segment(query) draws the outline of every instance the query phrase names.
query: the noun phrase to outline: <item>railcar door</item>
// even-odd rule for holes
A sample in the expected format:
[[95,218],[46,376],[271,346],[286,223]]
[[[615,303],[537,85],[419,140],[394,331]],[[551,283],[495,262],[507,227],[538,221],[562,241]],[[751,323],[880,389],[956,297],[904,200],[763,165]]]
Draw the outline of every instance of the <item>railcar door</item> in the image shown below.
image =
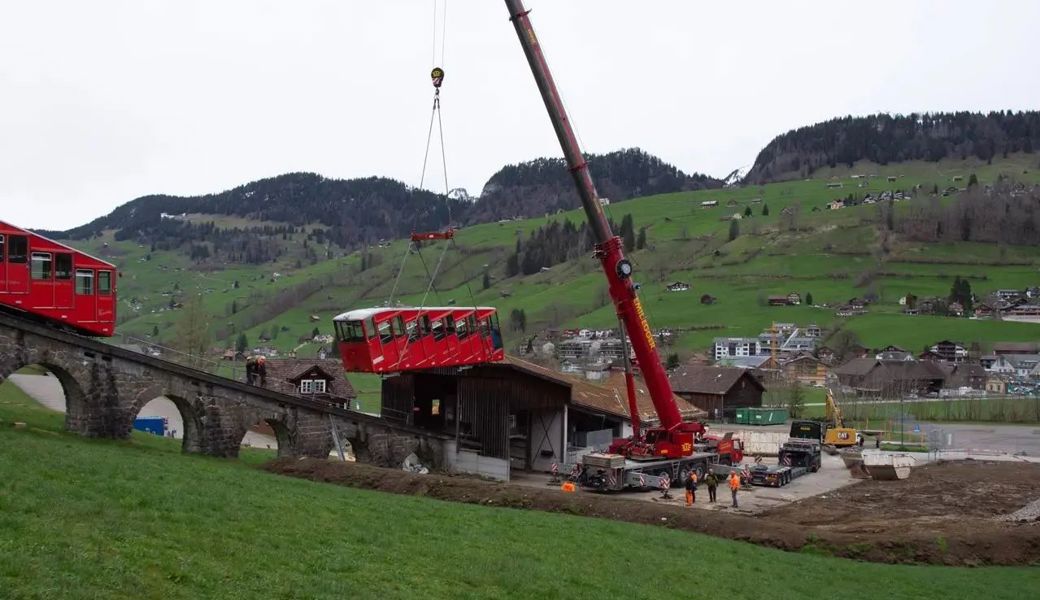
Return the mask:
[[27,294],[29,290],[29,264],[28,237],[23,235],[9,235],[6,241],[7,258],[6,267],[7,292],[14,294]]
[[54,287],[55,307],[59,309],[69,309],[73,307],[74,292],[73,271],[72,267],[73,261],[72,253],[63,253],[59,252],[54,254]]
[[115,320],[115,284],[113,271],[109,270],[97,270],[96,285],[97,290],[96,299],[96,309],[97,321],[103,323],[113,323]]
[[31,288],[30,300],[33,309],[50,309],[54,307],[53,256],[50,252],[32,252],[30,264]]
[[75,300],[74,317],[76,321],[87,323],[92,323],[97,321],[97,302],[95,294],[95,272],[91,269],[75,269]]
[[7,262],[5,242],[7,237],[3,234],[0,234],[0,294],[7,292],[7,268],[6,264]]

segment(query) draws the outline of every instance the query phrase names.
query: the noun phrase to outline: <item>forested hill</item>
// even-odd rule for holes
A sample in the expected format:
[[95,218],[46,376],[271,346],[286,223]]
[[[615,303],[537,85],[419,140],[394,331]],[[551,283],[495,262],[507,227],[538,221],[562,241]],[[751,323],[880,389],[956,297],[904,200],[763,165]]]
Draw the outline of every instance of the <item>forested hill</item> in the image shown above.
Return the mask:
[[[469,214],[470,222],[485,222],[518,216],[530,217],[554,212],[559,209],[568,210],[578,207],[580,203],[570,174],[562,158],[540,158],[528,162],[504,167],[490,178]],[[722,187],[722,181],[702,174],[689,175],[662,160],[639,149],[626,149],[605,154],[588,156],[589,167],[600,196],[615,201],[662,193]]]
[[1019,112],[999,111],[986,114],[969,112],[896,115],[879,114],[862,117],[843,117],[790,131],[775,138],[760,152],[743,182],[753,184],[807,177],[817,168],[867,160],[880,164],[917,160],[936,161],[945,158],[963,159],[973,157],[988,161],[996,155],[1006,156],[1010,152],[1032,152],[1040,147],[1040,111]]

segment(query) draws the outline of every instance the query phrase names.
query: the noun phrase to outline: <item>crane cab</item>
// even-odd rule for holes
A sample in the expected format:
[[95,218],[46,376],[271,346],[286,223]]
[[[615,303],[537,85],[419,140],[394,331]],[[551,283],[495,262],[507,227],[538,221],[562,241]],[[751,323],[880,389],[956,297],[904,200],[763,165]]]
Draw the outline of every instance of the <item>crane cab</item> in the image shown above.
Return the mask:
[[338,346],[344,367],[349,372],[391,373],[409,370],[463,366],[504,360],[504,352],[501,333],[496,309],[489,307],[396,307],[360,309],[346,312],[333,318]]

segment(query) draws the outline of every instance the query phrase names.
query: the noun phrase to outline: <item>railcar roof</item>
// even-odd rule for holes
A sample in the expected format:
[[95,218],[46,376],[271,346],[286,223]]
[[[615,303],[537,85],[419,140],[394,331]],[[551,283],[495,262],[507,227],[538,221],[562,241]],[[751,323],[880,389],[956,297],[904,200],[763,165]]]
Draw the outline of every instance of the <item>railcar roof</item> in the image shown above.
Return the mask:
[[462,311],[475,309],[479,311],[495,311],[495,307],[481,306],[476,307],[468,306],[460,306],[438,307],[434,306],[418,307],[402,306],[400,307],[383,307],[356,309],[342,313],[334,317],[334,321],[360,321],[381,314],[420,310],[428,312],[453,311]]

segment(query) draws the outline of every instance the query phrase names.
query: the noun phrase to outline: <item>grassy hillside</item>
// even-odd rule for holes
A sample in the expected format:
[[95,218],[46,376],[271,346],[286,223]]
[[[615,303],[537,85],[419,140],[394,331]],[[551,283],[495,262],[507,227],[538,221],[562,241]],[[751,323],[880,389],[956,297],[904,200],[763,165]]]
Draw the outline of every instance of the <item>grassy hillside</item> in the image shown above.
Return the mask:
[[[658,195],[609,206],[607,212],[617,222],[630,213],[637,228],[647,227],[648,247],[632,254],[647,314],[653,326],[688,329],[675,340],[680,351],[703,350],[714,336],[755,335],[775,320],[850,329],[867,345],[897,344],[914,350],[948,336],[966,343],[1038,339],[1040,326],[936,317],[904,317],[897,302],[904,294],[947,296],[954,276],[966,277],[979,295],[998,288],[1040,284],[1040,247],[970,243],[926,244],[895,238],[884,253],[879,248],[876,205],[826,211],[826,202],[850,193],[951,185],[954,178],[975,174],[984,186],[1002,173],[1028,183],[1040,182],[1036,155],[1017,154],[988,164],[975,160],[945,160],[937,163],[865,164],[817,171],[813,179],[758,186]],[[170,298],[160,292],[201,293],[213,319],[212,332],[224,334],[214,345],[229,343],[244,330],[252,347],[262,332],[277,336],[270,344],[284,351],[297,347],[304,356],[318,347],[299,342],[315,328],[330,333],[330,317],[345,309],[382,303],[389,295],[406,246],[402,240],[372,251],[366,262],[376,265],[361,272],[358,253],[296,267],[303,236],[299,235],[286,241],[285,259],[259,267],[192,265],[183,256],[157,251],[146,262],[147,248],[102,237],[80,245],[114,259],[126,271],[120,285],[123,332],[146,336],[158,329],[160,341],[171,342],[178,311],[163,311]],[[548,326],[613,326],[615,322],[598,264],[590,257],[565,263],[535,275],[504,278],[505,264],[517,241],[548,221],[583,221],[579,210],[540,218],[467,227],[459,232],[426,303],[491,304],[499,307],[504,318],[515,307],[526,311],[529,333]],[[882,298],[867,315],[839,320],[830,308],[764,306],[766,295],[811,292],[815,303],[837,304],[870,291]],[[394,300],[420,303],[429,282],[421,259],[410,255]],[[252,322],[280,294],[294,295],[291,308]],[[753,217],[740,220],[740,236],[728,241],[729,223],[720,219],[752,207]],[[441,255],[441,245],[423,249],[426,267],[433,270]],[[676,279],[693,284],[689,293],[668,293],[663,287]],[[897,205],[896,220],[927,194]],[[322,281],[321,290],[295,293],[302,284]],[[702,306],[697,300],[705,293],[718,297],[716,306]],[[507,340],[518,345],[526,336],[507,331]],[[490,272],[492,287],[482,290],[483,271]],[[798,216],[785,218],[781,213],[789,206]],[[704,201],[718,201],[717,208],[701,208]],[[133,297],[139,301],[136,310],[125,304]]]
[[[330,598],[334,597],[447,598],[643,597],[651,580],[655,595],[723,595],[729,598],[759,598],[763,592],[747,578],[768,583],[769,598],[832,598],[836,571],[844,589],[868,590],[871,597],[937,599],[978,596],[995,599],[1027,597],[1040,582],[1036,568],[986,568],[910,567],[861,563],[808,554],[794,554],[662,528],[550,514],[445,503],[282,478],[260,471],[247,463],[180,454],[175,442],[143,435],[126,442],[89,440],[60,432],[59,418],[27,403],[8,383],[0,386],[0,496],[0,591],[8,598]],[[26,429],[11,428],[14,420],[28,422]]]

